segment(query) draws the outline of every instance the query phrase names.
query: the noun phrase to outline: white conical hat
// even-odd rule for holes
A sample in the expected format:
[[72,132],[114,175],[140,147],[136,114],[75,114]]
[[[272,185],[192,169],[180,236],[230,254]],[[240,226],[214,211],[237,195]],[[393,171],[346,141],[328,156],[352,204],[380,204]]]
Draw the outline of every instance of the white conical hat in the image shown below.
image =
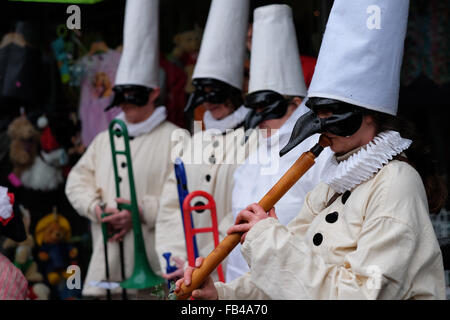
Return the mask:
[[355,1],[335,0],[326,28],[313,78],[309,90],[309,97],[321,97],[335,99],[377,111],[393,115],[397,114],[400,82],[400,73],[408,16],[409,0],[361,0]]
[[211,4],[198,58],[193,74],[193,79],[200,78],[211,78],[220,80],[240,90],[242,90],[244,70],[246,34],[248,26],[249,0],[213,0]]
[[272,90],[284,95],[297,96],[306,96],[307,92],[303,74],[298,46],[291,8],[286,5],[270,5],[257,8],[254,12],[254,16],[251,59],[249,89],[249,93],[261,90]]
[[124,29],[124,38],[123,49],[120,61],[116,75],[115,85],[139,85],[151,88],[159,87],[159,0],[127,0],[125,12]]

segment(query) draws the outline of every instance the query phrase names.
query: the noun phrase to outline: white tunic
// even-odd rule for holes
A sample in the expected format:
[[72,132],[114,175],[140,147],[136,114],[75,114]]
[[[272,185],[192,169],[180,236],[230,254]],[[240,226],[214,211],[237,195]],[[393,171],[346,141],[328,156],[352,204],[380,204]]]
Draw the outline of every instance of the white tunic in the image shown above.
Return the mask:
[[[221,130],[209,130],[196,132],[192,137],[185,135],[183,144],[174,148],[174,154],[179,155],[179,151],[183,150],[181,157],[184,163],[187,179],[189,192],[200,190],[206,191],[213,196],[216,205],[219,234],[219,241],[226,237],[228,228],[234,224],[231,206],[231,196],[233,188],[233,175],[236,168],[245,161],[250,149],[254,146],[255,134],[250,137],[246,145],[242,144],[245,133],[241,127],[226,133],[221,134]],[[156,249],[160,257],[165,252],[171,252],[172,256],[180,257],[186,260],[187,256],[183,226],[179,204],[175,174],[172,168],[164,187],[165,191],[161,199],[161,204],[156,223]],[[198,234],[196,237],[200,256],[206,256],[214,249],[213,234]],[[210,214],[206,210],[204,213],[192,213],[195,228],[211,227],[211,221]],[[165,270],[167,262],[160,258],[161,267]],[[226,260],[222,264],[225,273],[226,267]],[[217,280],[217,275],[214,271],[213,275]]]
[[286,227],[271,217],[259,222],[249,231],[242,249],[242,253],[251,267],[251,272],[228,284],[215,283],[220,299],[445,299],[445,283],[442,256],[429,216],[426,194],[420,175],[408,163],[392,160],[372,177],[338,198],[327,208],[327,202],[336,193],[328,185],[321,183],[308,194],[300,214]]
[[[105,295],[105,290],[89,285],[90,281],[100,281],[105,279],[105,266],[102,231],[94,212],[94,208],[102,201],[106,202],[109,207],[116,207],[116,196],[112,157],[108,132],[104,131],[97,136],[79,161],[72,169],[69,175],[66,186],[66,195],[73,206],[79,214],[90,219],[93,245],[93,250],[83,290],[83,295],[96,296]],[[171,161],[171,152],[173,145],[171,139],[171,134],[177,127],[169,122],[164,121],[150,132],[136,137],[130,141],[130,145],[134,176],[136,194],[139,204],[143,209],[144,220],[142,226],[142,230],[149,262],[153,271],[161,274],[160,266],[155,249],[155,223],[164,183],[173,165]],[[110,275],[111,281],[121,281],[120,271],[119,250],[118,244],[109,242],[108,248]],[[127,278],[131,275],[134,265],[134,239],[132,230],[124,237],[125,267]],[[122,179],[121,188],[121,194],[123,198],[129,199],[129,190],[127,168],[122,168],[119,161],[119,175]],[[117,148],[122,148],[119,144]]]
[[[251,154],[244,164],[237,169],[234,174],[234,186],[232,196],[232,208],[234,217],[250,204],[259,201],[303,153],[310,150],[318,141],[320,135],[314,135],[303,142],[283,157],[279,157],[279,150],[287,144],[297,119],[310,110],[302,103],[278,131],[266,141],[268,148],[264,145],[260,146],[257,151]],[[314,165],[278,202],[275,206],[276,212],[281,224],[286,225],[297,216],[306,195],[310,191],[320,182],[320,175],[328,159],[332,155],[332,151],[327,147],[322,153]],[[226,282],[230,282],[250,270],[240,251],[241,245],[239,244],[228,256]]]

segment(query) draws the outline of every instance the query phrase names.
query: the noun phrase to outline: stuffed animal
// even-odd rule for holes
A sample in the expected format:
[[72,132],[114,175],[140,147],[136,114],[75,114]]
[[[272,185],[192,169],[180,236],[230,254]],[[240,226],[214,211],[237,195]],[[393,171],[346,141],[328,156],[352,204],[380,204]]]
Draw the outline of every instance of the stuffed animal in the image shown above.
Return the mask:
[[44,279],[41,273],[39,272],[37,263],[33,260],[32,250],[35,244],[33,237],[29,232],[30,225],[31,221],[29,211],[20,205],[19,206],[22,215],[26,233],[26,240],[21,242],[17,242],[9,238],[4,241],[3,246],[5,250],[12,248],[15,248],[15,255],[13,263],[24,275],[29,284],[28,289],[28,299],[33,300],[49,300],[50,289],[43,283]]
[[8,177],[11,184],[16,187],[20,187],[21,183],[21,177],[23,173],[32,166],[39,151],[40,138],[40,134],[34,127],[24,114],[11,122],[8,128],[8,135],[11,142],[10,145],[10,159],[13,169]]
[[66,151],[57,141],[48,123],[48,120],[45,115],[38,118],[38,126],[41,130],[39,142],[40,142],[40,152],[38,157],[36,157],[31,167],[22,172],[21,179],[22,184],[27,188],[34,190],[44,191],[45,192],[55,190],[64,183],[63,168],[68,162],[68,156]]
[[175,35],[174,40],[175,47],[169,55],[168,58],[170,61],[182,68],[187,73],[188,79],[185,89],[186,93],[192,93],[195,89],[191,82],[193,71],[196,64],[201,42],[202,36],[202,30],[198,26],[194,26],[196,27],[192,30],[185,31]]
[[28,299],[33,300],[49,300],[51,291],[50,291],[49,287],[42,283],[36,283],[29,288]]
[[19,206],[22,213],[26,234],[26,240],[21,242],[16,242],[9,238],[4,241],[3,246],[4,249],[15,248],[15,252],[14,265],[22,271],[29,283],[30,281],[35,283],[43,281],[43,275],[38,271],[38,267],[36,263],[33,259],[32,250],[35,244],[34,241],[33,236],[29,233],[29,229],[31,221],[29,211],[21,206]]
[[37,224],[35,232],[35,238],[39,248],[38,258],[43,263],[43,267],[46,272],[46,277],[49,283],[54,286],[58,285],[62,281],[66,279],[71,275],[66,273],[67,267],[76,263],[75,259],[78,257],[78,249],[69,243],[71,236],[71,227],[67,219],[56,212],[56,208],[52,213],[44,216]]

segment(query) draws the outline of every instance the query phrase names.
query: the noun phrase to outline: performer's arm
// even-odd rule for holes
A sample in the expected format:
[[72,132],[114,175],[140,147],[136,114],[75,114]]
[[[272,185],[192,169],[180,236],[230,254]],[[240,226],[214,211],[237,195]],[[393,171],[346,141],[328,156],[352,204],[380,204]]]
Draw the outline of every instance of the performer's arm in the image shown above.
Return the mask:
[[99,142],[99,136],[97,136],[77,163],[71,170],[66,183],[65,191],[68,199],[79,214],[95,222],[99,222],[95,212],[95,208],[101,201],[101,191],[97,185],[95,177],[96,162],[103,152],[97,153],[96,146]]
[[[295,231],[295,224],[284,227],[274,219],[265,219],[256,224],[248,233],[242,251],[251,267],[251,280],[261,290],[271,298],[284,299],[402,299],[408,296],[408,291],[422,265],[440,263],[436,257],[437,251],[432,248],[428,250],[419,249],[418,230],[429,226],[415,226],[416,216],[427,213],[426,197],[418,175],[412,179],[396,181],[396,184],[382,183],[372,192],[363,223],[353,250],[346,254],[342,263],[335,263],[331,253],[334,249],[329,247],[318,248],[311,244],[312,240],[298,235]],[[439,294],[430,292],[430,298]],[[333,241],[327,245],[333,246]],[[416,260],[420,256],[421,261]]]

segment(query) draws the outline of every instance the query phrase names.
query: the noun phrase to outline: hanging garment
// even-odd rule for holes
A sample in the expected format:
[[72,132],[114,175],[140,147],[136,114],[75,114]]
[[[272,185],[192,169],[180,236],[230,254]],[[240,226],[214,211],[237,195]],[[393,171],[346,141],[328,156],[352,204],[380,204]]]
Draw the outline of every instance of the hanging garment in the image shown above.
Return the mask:
[[87,146],[91,143],[95,136],[102,131],[107,129],[110,122],[120,113],[121,109],[114,108],[106,112],[103,111],[110,103],[113,96],[114,79],[120,58],[121,54],[114,50],[108,50],[107,52],[90,56],[83,57],[77,64],[84,69],[81,86],[81,93],[79,107],[79,115],[81,122],[81,136],[83,144]]

